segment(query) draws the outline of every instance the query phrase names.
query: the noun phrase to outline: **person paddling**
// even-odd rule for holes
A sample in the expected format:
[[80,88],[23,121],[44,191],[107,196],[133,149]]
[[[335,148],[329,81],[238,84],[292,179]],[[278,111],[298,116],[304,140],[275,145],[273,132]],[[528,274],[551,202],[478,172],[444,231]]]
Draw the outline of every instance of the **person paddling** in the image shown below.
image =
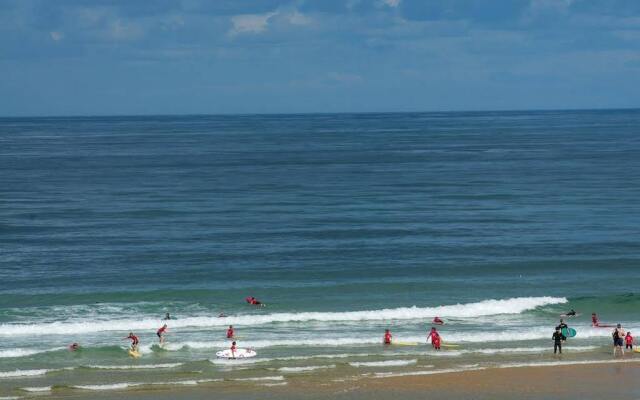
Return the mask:
[[386,345],[391,345],[392,343],[392,335],[389,329],[386,329],[385,332],[383,340],[383,343]]

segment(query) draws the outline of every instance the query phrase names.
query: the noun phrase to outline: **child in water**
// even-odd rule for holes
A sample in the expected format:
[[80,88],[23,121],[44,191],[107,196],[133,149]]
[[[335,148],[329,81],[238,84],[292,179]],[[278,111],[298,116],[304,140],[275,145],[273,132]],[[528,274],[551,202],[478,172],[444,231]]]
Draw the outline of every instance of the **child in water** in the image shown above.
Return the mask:
[[383,340],[383,343],[386,345],[391,345],[392,343],[392,335],[389,329],[386,329],[385,332]]
[[633,342],[634,338],[632,337],[631,332],[627,332],[625,338],[626,349],[631,350],[633,350]]
[[435,327],[432,327],[430,332],[428,336],[427,337],[427,342],[430,338],[433,348],[436,350],[440,350],[441,346],[441,338]]

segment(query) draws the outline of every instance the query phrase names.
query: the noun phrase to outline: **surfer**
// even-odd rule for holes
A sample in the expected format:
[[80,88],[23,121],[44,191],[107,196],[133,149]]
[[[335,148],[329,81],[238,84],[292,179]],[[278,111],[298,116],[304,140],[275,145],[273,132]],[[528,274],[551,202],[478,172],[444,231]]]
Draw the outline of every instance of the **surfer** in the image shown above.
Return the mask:
[[219,313],[218,318],[225,318],[228,316],[223,312],[225,311],[223,311]]
[[556,327],[555,331],[552,336],[552,338],[554,341],[554,354],[558,353],[562,354],[562,342],[566,340],[566,337],[562,334],[561,329],[560,327]]
[[432,327],[430,332],[427,337],[427,341],[431,340],[432,345],[435,350],[440,350],[441,344],[441,338],[435,327]]
[[434,324],[443,325],[444,323],[444,321],[437,316],[433,319],[432,323],[433,322]]
[[232,359],[234,359],[236,358],[235,355],[237,347],[236,348],[236,343],[237,342],[233,341],[231,346],[230,348]]
[[596,313],[592,313],[591,317],[592,319],[592,326],[597,327],[599,326],[599,322]]
[[169,312],[168,311],[163,319],[164,320],[171,320],[171,317]]
[[80,345],[76,342],[75,342],[68,346],[69,351],[76,351],[80,349]]
[[623,356],[624,356],[623,339],[626,335],[625,331],[622,328],[621,324],[617,324],[617,326],[612,333],[613,343],[613,355],[615,356],[617,352],[618,348]]
[[157,335],[159,339],[159,344],[162,345],[164,344],[165,339],[165,335],[167,332],[168,327],[167,324],[164,324],[161,328],[157,330]]
[[386,345],[391,345],[392,343],[392,335],[389,329],[385,329],[385,335],[384,333],[383,343]]
[[139,345],[139,340],[137,336],[136,336],[131,332],[128,333],[130,334],[126,337],[122,339],[124,340],[129,339],[132,341],[131,346],[131,350],[133,351],[137,351],[138,343]]
[[234,330],[232,325],[230,325],[227,331],[226,336],[228,339],[232,339],[234,336]]
[[573,309],[570,310],[570,311],[565,314],[565,316],[570,317],[576,316],[577,314],[575,310]]
[[629,350],[633,350],[633,342],[634,338],[632,337],[631,332],[627,332],[625,338],[625,344],[626,344],[625,348]]
[[264,304],[254,297],[252,296],[250,296],[245,299],[249,304],[259,306],[264,306]]
[[558,326],[556,326],[556,330],[561,330],[559,331],[563,332],[563,330],[568,330],[568,326],[564,321],[563,319],[560,319],[560,322]]

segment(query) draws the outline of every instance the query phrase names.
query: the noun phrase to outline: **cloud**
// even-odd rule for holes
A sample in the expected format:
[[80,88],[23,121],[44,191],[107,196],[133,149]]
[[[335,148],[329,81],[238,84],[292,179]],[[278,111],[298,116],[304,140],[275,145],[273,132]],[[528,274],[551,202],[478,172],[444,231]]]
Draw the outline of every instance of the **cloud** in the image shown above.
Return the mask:
[[311,18],[297,11],[293,12],[287,16],[288,22],[293,25],[308,25],[312,23],[313,22]]
[[231,17],[232,27],[229,33],[230,36],[234,36],[247,33],[248,34],[256,34],[261,33],[267,30],[270,19],[278,14],[277,12],[274,11],[263,14],[248,14],[238,15]]
[[57,42],[63,39],[64,37],[64,33],[57,31],[52,31],[48,33],[50,34],[50,36],[53,41]]
[[401,1],[402,0],[382,0],[383,4],[393,8],[397,8],[399,5]]

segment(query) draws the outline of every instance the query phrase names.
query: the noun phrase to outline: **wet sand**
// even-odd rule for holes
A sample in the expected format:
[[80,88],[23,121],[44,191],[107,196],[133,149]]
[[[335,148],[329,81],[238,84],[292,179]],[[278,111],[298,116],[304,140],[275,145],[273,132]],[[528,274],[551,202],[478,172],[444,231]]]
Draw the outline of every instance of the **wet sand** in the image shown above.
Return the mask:
[[77,392],[52,397],[68,399],[74,398],[111,399],[121,398],[140,399],[230,399],[323,399],[327,398],[342,399],[460,399],[550,399],[611,400],[640,398],[640,365],[633,363],[578,365],[543,367],[501,368],[428,375],[377,378],[363,377],[353,381],[337,382],[323,382],[308,376],[291,379],[286,386],[261,386],[236,384],[227,386],[203,386],[170,389],[97,392]]

